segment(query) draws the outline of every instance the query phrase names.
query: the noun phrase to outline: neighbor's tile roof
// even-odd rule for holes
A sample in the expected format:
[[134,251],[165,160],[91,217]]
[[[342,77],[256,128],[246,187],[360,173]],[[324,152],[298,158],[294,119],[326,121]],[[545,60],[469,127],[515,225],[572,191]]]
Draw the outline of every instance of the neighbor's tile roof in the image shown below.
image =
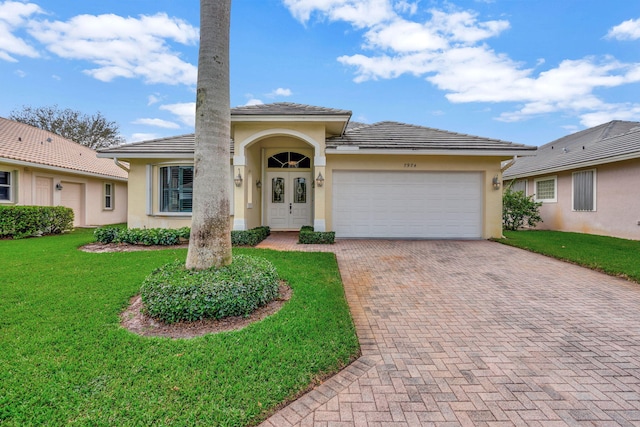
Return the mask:
[[640,157],[640,122],[620,121],[613,121],[566,136],[539,147],[535,156],[523,158],[518,158],[514,165],[505,171],[504,178],[522,177],[567,170],[615,161],[628,158]]
[[67,169],[81,173],[88,173],[94,175],[100,175],[123,179],[127,179],[128,174],[123,170],[115,165],[113,161],[96,157],[96,152],[86,147],[53,133],[25,124],[0,117],[0,160],[6,159],[52,167]]
[[349,129],[341,136],[327,139],[327,148],[352,147],[362,149],[379,149],[384,150],[393,149],[424,150],[477,150],[490,151],[495,150],[534,151],[535,147],[499,140],[457,133],[431,128],[390,121],[385,121],[369,125],[363,124]]
[[348,110],[337,109],[285,102],[264,104],[236,107],[231,109],[231,116],[250,115],[285,115],[289,116],[304,115],[317,115],[321,116],[342,115],[346,115],[351,116],[352,112]]

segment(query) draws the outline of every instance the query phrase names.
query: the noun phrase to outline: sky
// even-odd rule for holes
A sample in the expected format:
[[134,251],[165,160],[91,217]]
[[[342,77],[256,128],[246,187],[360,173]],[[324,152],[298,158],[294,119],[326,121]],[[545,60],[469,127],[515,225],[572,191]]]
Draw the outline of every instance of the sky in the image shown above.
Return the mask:
[[[390,120],[531,145],[541,145],[568,134],[612,120],[640,121],[640,0],[289,0],[233,0],[230,37],[231,107],[281,101],[352,110],[352,121],[368,123]],[[118,124],[123,137],[129,142],[193,133],[199,33],[199,2],[192,0],[118,0],[102,2],[81,0],[0,0],[0,117],[22,108],[56,105],[90,114],[98,112]]]

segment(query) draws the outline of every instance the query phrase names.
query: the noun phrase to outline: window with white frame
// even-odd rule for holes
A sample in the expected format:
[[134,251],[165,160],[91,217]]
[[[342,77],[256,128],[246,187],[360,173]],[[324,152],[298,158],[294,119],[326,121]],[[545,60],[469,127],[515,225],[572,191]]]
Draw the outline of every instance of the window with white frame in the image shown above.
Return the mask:
[[595,179],[596,177],[595,170],[587,170],[576,172],[572,174],[573,182],[572,195],[573,193],[573,211],[595,211]]
[[511,183],[509,187],[509,188],[512,193],[518,192],[522,191],[524,195],[527,195],[527,180],[525,179],[519,179],[521,180],[516,180]]
[[192,207],[193,171],[193,166],[167,166],[159,168],[160,182],[160,211],[165,212],[192,213]]
[[557,177],[546,177],[537,179],[534,181],[535,189],[535,200],[541,202],[557,202]]
[[103,190],[103,210],[114,210],[114,193],[115,187],[113,183],[104,183]]
[[8,202],[12,201],[12,176],[11,172],[5,171],[0,171],[0,202]]

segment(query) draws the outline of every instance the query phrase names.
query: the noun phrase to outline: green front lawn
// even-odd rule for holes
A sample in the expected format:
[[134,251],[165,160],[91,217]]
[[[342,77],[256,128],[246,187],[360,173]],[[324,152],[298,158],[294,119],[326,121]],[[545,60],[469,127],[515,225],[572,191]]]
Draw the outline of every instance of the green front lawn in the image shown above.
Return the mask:
[[613,275],[620,275],[640,283],[640,241],[622,239],[610,237],[576,233],[552,231],[504,231],[505,239],[496,240],[502,243],[532,251],[594,269]]
[[280,252],[252,249],[234,249],[234,253],[260,255],[270,260],[293,289],[292,299],[276,314],[239,331],[180,340],[139,337],[122,328],[118,317],[147,274],[162,264],[186,257],[186,250],[172,250],[95,254],[80,252],[76,248],[93,240],[90,229],[66,235],[0,242],[0,426],[56,425],[115,425],[122,426],[173,425],[242,426],[256,424],[281,403],[296,396],[314,381],[347,365],[359,352],[357,338],[344,296],[335,256],[327,253]]

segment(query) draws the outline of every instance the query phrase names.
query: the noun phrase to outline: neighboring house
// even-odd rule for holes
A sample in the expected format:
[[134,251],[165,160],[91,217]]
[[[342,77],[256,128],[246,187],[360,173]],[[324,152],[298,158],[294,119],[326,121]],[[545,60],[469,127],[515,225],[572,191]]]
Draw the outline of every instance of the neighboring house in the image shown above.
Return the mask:
[[74,210],[74,226],[91,226],[126,222],[127,214],[127,172],[119,167],[112,160],[97,158],[95,151],[53,133],[18,122],[0,118],[0,205],[68,206]]
[[[274,230],[297,230],[304,225],[313,225],[317,231],[334,231],[339,238],[430,238],[483,239],[501,236],[501,192],[493,188],[501,182],[501,161],[534,152],[535,148],[501,141],[394,122],[350,125],[351,111],[288,103],[276,103],[235,108],[231,112],[232,158],[230,162],[230,174],[237,182],[230,181],[233,199],[232,218],[234,229],[243,230],[266,224]],[[124,145],[99,151],[99,156],[125,160],[130,163],[128,223],[130,227],[178,227],[190,224],[192,191],[194,138],[192,134]]]
[[614,121],[569,135],[539,147],[536,156],[520,158],[504,172],[505,188],[511,185],[513,190],[520,190],[542,202],[540,211],[543,222],[536,228],[606,235],[631,239],[640,239],[640,122]]

